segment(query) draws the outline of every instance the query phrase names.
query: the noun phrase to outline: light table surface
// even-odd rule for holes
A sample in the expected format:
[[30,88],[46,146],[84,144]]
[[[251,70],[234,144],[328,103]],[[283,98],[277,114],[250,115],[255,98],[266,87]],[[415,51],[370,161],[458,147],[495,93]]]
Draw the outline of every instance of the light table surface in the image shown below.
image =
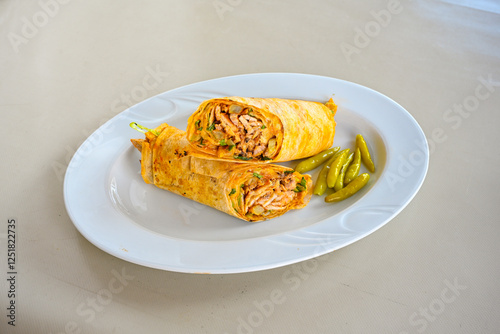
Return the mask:
[[[35,2],[6,0],[0,3],[0,110],[2,125],[0,264],[0,333],[499,333],[500,324],[499,199],[500,131],[500,5],[495,1],[444,0],[440,1],[245,1],[237,0],[149,1],[113,1],[43,0]],[[313,74],[351,81],[383,93],[402,105],[420,123],[430,146],[430,162],[426,180],[416,197],[400,214],[378,231],[340,250],[307,261],[263,271],[223,275],[199,275],[158,270],[123,261],[100,250],[78,232],[66,212],[63,197],[63,178],[69,161],[82,142],[102,124],[129,107],[159,93],[200,81],[235,74],[282,72]],[[8,274],[8,221],[16,226],[16,275]],[[14,319],[9,317],[12,300],[15,305]]]

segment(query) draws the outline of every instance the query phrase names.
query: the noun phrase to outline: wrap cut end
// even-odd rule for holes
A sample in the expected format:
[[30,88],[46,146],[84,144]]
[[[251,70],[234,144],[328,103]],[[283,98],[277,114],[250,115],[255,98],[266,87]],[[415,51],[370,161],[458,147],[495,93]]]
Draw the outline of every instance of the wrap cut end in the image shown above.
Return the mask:
[[332,146],[335,133],[335,120],[336,106],[332,99],[325,104],[309,101],[266,98],[224,97],[204,101],[190,117],[188,121],[187,132],[187,138],[190,144],[196,151],[197,156],[223,160],[267,163],[288,161],[308,157],[318,153]]
[[303,175],[287,167],[270,164],[240,163],[200,158],[195,155],[195,150],[186,138],[186,133],[167,124],[163,124],[155,129],[157,136],[146,132],[146,139],[133,139],[132,144],[141,151],[141,174],[145,182],[209,206],[245,221],[261,221],[280,216],[290,210],[305,207],[311,198],[312,190],[312,181],[309,175]]

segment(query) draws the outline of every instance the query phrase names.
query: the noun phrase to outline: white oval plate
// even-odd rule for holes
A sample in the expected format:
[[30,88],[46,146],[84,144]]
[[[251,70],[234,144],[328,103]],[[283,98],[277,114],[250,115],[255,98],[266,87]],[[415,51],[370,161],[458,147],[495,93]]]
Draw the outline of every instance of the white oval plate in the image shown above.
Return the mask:
[[[428,167],[429,153],[425,135],[415,120],[406,110],[389,98],[373,90],[350,82],[326,77],[301,74],[267,73],[226,77],[193,84],[163,93],[142,102],[124,111],[103,125],[84,142],[73,157],[66,172],[64,184],[64,197],[67,210],[74,224],[81,234],[97,247],[119,258],[145,266],[172,271],[192,273],[237,273],[269,269],[313,258],[351,244],[377,230],[399,213],[413,198],[423,183]],[[333,95],[338,107],[336,118],[337,125],[334,146],[353,148],[356,133],[362,133],[369,145],[377,170],[372,174],[368,185],[353,197],[335,204],[324,203],[324,197],[314,196],[306,209],[293,210],[278,218],[258,223],[247,223],[203,205],[144,183],[140,174],[140,154],[130,143],[130,138],[143,138],[143,135],[130,128],[129,123],[133,121],[152,128],[164,122],[185,130],[188,117],[202,101],[216,97],[231,96],[288,98],[325,102]],[[314,179],[319,169],[311,172]],[[292,162],[285,165],[293,166],[298,162]]]

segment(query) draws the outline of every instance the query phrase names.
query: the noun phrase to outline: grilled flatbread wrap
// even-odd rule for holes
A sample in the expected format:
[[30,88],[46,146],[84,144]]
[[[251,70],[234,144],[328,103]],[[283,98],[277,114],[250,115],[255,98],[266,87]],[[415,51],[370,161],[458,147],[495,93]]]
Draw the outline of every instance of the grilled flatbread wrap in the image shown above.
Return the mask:
[[225,97],[208,100],[203,102],[188,120],[187,131],[187,137],[190,143],[196,150],[195,155],[205,157],[227,160],[257,162],[278,162],[294,160],[311,156],[331,147],[334,138],[336,123],[334,119],[337,107],[331,98],[326,104],[317,102],[268,98]]
[[192,155],[193,149],[187,141],[185,132],[163,123],[153,131],[157,134],[146,132],[146,139],[131,139],[133,145],[141,151],[141,174],[145,182],[204,204],[246,221],[258,221],[270,219],[279,216],[292,209],[300,209],[307,205],[311,197],[313,185],[310,175],[303,175],[284,166],[265,164],[236,163],[199,158]]

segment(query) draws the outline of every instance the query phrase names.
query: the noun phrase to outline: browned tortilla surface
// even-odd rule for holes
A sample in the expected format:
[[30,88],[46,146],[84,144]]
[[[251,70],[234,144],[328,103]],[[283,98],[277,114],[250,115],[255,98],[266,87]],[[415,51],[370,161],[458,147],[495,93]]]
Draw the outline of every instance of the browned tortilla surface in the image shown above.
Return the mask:
[[337,107],[332,100],[324,104],[317,102],[271,98],[224,97],[204,101],[190,117],[188,121],[187,132],[187,137],[197,156],[236,161],[263,162],[283,162],[308,157],[318,153],[332,146],[335,133],[336,124],[334,118]]
[[[297,209],[305,207],[311,198],[312,190],[312,181],[309,175],[302,175],[284,166],[264,164],[236,163],[199,158],[192,155],[194,150],[187,141],[185,132],[167,124],[163,124],[155,129],[159,136],[147,131],[145,140],[137,139],[131,140],[135,147],[141,151],[141,173],[145,182],[196,201],[246,221],[257,221],[269,219],[279,216],[292,209]],[[259,200],[262,208],[269,208],[261,212],[259,207]]]

